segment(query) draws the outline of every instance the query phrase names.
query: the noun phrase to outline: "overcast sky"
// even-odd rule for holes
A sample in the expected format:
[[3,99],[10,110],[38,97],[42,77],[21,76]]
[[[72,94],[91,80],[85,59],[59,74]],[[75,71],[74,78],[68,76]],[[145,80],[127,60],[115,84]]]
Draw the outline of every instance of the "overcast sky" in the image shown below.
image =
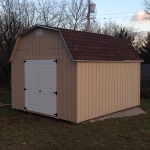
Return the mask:
[[150,21],[148,21],[144,20],[145,14],[143,10],[145,9],[145,8],[144,4],[143,6],[144,0],[91,0],[96,4],[97,14],[97,19],[98,19],[102,21],[106,20],[101,18],[110,18],[114,20],[119,24],[123,24],[125,26],[133,26],[139,30],[140,31],[150,31]]

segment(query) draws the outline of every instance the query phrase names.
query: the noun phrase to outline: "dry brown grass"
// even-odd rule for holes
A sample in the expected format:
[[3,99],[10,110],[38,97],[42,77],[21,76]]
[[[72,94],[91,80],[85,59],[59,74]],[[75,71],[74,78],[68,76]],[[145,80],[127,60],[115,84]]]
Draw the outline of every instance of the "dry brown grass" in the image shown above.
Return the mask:
[[0,150],[85,150],[83,149],[90,150],[100,150],[98,149],[107,150],[139,150],[143,149],[146,150],[150,149],[150,100],[141,100],[141,108],[147,112],[147,114],[139,116],[124,118],[115,119],[111,119],[99,122],[91,123],[84,123],[76,124],[60,120],[53,119],[48,117],[32,114],[25,113],[21,111],[12,110],[10,106],[0,107]]

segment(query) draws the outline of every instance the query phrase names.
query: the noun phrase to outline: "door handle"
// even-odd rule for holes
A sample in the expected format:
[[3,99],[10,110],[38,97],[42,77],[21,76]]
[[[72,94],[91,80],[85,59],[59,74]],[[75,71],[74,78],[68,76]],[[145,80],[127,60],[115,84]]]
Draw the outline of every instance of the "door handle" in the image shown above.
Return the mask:
[[41,92],[41,90],[38,91]]

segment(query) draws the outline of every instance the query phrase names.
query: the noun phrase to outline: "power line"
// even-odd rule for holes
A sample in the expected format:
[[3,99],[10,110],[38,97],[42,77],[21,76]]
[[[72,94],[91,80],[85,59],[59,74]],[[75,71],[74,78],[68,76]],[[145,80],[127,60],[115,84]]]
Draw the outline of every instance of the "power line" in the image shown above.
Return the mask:
[[132,17],[134,16],[126,16],[122,17],[115,17],[105,18],[107,17],[101,18],[96,18],[99,19],[108,19],[119,18],[123,18]]
[[[119,13],[107,14],[97,15],[97,16],[110,15],[122,14],[133,13],[137,13],[135,12],[122,12],[124,13]],[[137,10],[137,12],[138,12],[138,11]]]
[[[120,18],[125,18],[134,17],[132,16],[124,16],[120,17],[107,17],[109,18],[105,17],[101,18],[96,18],[99,19],[107,19]],[[143,19],[137,19],[139,20],[143,20],[145,18],[143,17]],[[140,15],[137,16],[144,16],[142,14]]]

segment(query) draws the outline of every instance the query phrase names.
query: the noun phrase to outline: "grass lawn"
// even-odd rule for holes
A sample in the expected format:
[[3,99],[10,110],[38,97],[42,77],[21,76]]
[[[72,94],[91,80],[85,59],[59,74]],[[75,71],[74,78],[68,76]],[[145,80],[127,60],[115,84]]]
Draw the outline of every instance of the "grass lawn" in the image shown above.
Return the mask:
[[10,104],[11,102],[11,92],[6,90],[5,88],[0,88],[0,103],[6,104]]
[[[85,150],[146,150],[150,150],[150,100],[146,100],[142,99],[141,102],[141,108],[147,112],[147,114],[139,116],[117,119],[111,119],[93,123],[84,123],[76,124],[60,120],[53,119],[48,117],[32,114],[25,113],[21,111],[12,110],[10,106],[6,106],[0,107],[0,150]],[[3,98],[4,100],[10,97],[10,92],[0,90],[0,99]]]

